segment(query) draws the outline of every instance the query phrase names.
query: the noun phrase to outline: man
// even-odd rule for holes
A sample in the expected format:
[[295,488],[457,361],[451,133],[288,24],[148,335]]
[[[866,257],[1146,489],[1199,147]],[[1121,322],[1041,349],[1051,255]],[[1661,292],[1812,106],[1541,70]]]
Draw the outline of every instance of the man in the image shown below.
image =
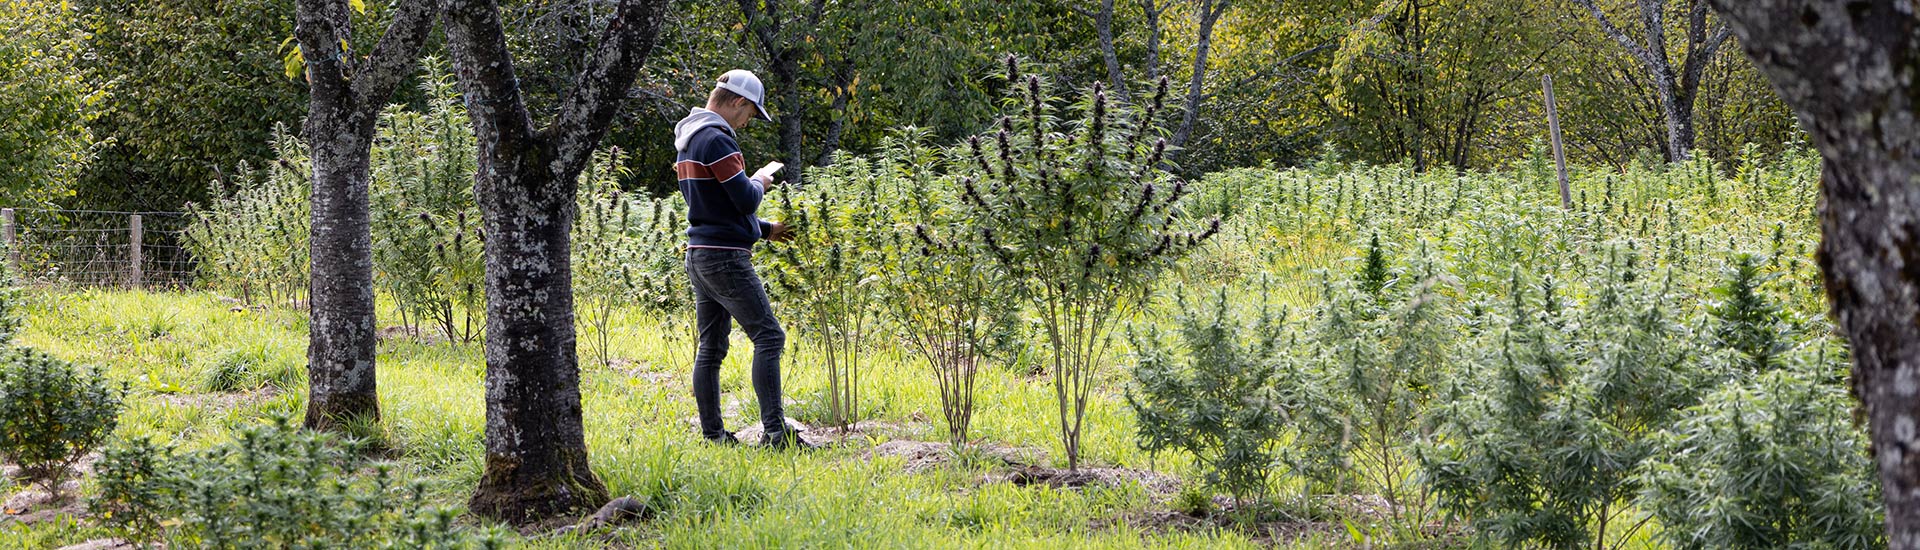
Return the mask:
[[808,446],[784,420],[779,364],[786,336],[774,315],[764,287],[751,262],[751,249],[761,238],[778,241],[789,238],[785,225],[758,219],[755,214],[772,176],[749,176],[734,133],[755,118],[772,121],[763,106],[766,91],[752,72],[733,69],[720,77],[704,108],[695,108],[675,126],[676,169],[679,188],[687,203],[689,223],[686,267],[695,296],[698,349],[694,362],[693,385],[702,435],[715,443],[738,444],[736,437],[724,428],[719,402],[719,368],[728,351],[731,322],[737,320],[754,344],[751,375],[764,430],[763,443],[776,448]]

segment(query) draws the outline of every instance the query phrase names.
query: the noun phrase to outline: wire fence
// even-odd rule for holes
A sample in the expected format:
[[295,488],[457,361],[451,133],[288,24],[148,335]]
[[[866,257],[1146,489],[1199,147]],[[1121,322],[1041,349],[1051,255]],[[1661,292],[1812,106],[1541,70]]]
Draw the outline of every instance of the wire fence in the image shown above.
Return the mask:
[[195,261],[183,246],[190,217],[184,212],[146,212],[21,208],[0,208],[0,233],[9,251],[7,261],[25,284],[122,288],[181,289],[194,285]]

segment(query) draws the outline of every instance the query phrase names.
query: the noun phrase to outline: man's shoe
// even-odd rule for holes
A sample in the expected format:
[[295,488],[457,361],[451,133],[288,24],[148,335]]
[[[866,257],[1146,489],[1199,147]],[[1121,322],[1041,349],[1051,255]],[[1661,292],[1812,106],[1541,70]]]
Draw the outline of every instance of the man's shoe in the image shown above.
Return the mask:
[[706,437],[707,441],[717,445],[726,446],[739,446],[741,443],[732,432],[722,431],[720,436],[716,437]]
[[781,450],[791,449],[808,450],[821,448],[821,446],[807,441],[800,436],[800,431],[789,425],[786,430],[779,432],[770,432],[763,435],[762,444],[772,449]]

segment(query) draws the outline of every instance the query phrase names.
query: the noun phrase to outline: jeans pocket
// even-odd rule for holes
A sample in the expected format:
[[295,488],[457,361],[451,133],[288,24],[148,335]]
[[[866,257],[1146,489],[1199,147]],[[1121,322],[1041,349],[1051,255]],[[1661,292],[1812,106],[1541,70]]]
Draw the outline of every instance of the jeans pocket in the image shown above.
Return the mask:
[[742,288],[756,279],[748,252],[744,251],[709,249],[694,257],[693,271],[697,271],[697,278],[707,293],[719,298],[731,300],[744,296]]

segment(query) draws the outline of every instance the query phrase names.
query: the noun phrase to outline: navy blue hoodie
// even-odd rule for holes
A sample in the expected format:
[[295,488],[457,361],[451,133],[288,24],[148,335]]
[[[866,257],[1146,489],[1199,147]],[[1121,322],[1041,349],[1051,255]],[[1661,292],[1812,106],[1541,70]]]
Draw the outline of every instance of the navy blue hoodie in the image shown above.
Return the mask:
[[764,188],[744,172],[744,160],[731,128],[720,115],[702,108],[696,108],[675,126],[676,168],[679,188],[688,206],[688,247],[725,248],[751,250],[753,244],[771,233],[770,223],[756,217],[755,213],[763,198]]

